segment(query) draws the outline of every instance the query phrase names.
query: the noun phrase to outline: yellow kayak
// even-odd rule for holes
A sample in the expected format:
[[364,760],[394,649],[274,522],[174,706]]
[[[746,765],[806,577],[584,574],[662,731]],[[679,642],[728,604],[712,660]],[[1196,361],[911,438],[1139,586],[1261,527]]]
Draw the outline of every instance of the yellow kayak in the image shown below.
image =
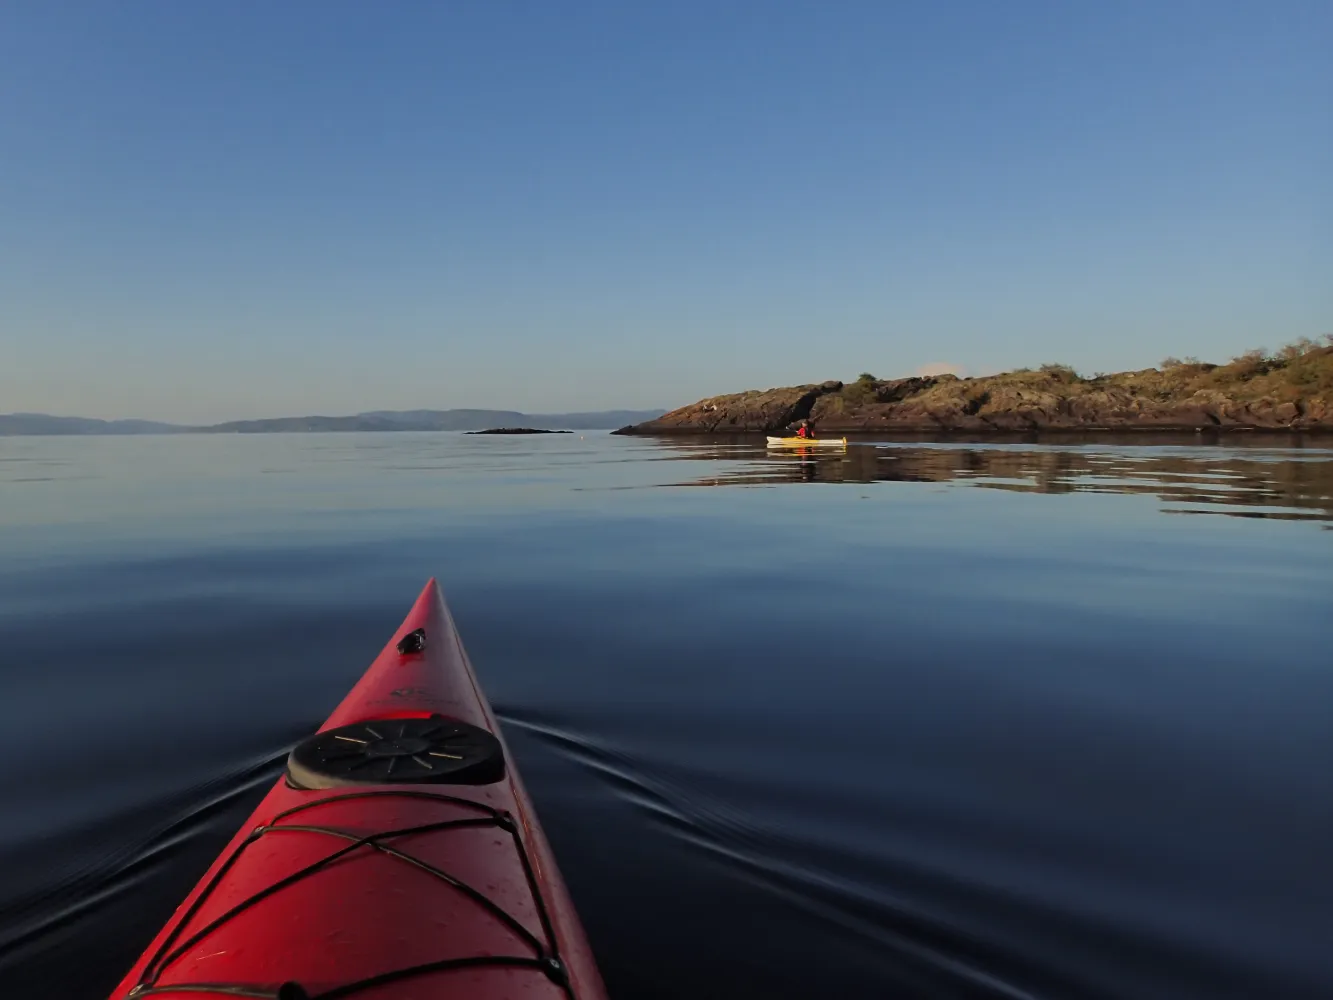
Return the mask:
[[791,437],[779,437],[767,436],[767,442],[770,447],[799,447],[826,446],[845,447],[847,443],[847,438],[813,438]]

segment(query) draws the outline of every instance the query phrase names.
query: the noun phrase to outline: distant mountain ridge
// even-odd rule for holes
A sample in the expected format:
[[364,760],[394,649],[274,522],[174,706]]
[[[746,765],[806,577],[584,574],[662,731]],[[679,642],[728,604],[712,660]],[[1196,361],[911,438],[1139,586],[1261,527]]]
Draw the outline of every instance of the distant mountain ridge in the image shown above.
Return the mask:
[[92,418],[71,417],[32,413],[0,414],[0,435],[76,435],[168,433],[183,431],[187,429],[178,425],[144,420],[116,420],[110,421]]
[[588,430],[609,429],[653,419],[665,413],[663,409],[641,411],[617,410],[554,414],[529,414],[517,411],[478,409],[451,409],[445,410],[373,411],[347,416],[303,416],[234,421],[208,425],[188,425],[142,420],[106,420],[32,413],[0,414],[0,436],[181,434],[186,433],[286,433],[397,431],[450,431],[482,430],[507,426],[526,426],[544,429]]

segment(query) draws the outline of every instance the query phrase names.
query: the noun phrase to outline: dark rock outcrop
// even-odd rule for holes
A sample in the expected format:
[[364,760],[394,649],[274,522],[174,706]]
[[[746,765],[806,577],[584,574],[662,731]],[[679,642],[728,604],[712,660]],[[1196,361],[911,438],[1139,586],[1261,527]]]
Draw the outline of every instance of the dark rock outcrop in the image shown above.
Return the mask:
[[837,380],[823,383],[762,391],[757,390],[701,400],[697,403],[669,412],[655,420],[621,429],[615,433],[689,432],[718,433],[760,433],[777,430],[809,417],[822,397],[841,391],[845,385]]
[[1004,432],[1041,430],[1196,429],[1265,429],[1333,431],[1333,347],[1310,346],[1272,357],[1252,353],[1223,366],[1194,363],[1084,378],[1065,366],[1048,365],[1037,371],[1017,371],[989,377],[964,379],[949,375],[883,380],[864,377],[853,383],[830,382],[713,397],[670,412],[658,419],[620,429],[618,434],[727,433],[774,433],[806,417],[820,434],[868,432]]
[[552,434],[570,434],[574,432],[567,430],[557,430],[522,427],[504,427],[464,432],[468,435],[529,435]]

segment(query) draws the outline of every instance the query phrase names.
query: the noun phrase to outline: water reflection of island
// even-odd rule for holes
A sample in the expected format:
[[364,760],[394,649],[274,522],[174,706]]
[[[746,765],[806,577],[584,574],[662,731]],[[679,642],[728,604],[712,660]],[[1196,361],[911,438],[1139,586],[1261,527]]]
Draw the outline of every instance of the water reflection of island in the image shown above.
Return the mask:
[[845,452],[818,454],[816,449],[788,454],[770,453],[749,439],[719,439],[707,442],[661,441],[682,459],[723,461],[727,468],[681,485],[753,486],[804,483],[945,482],[1021,492],[1151,494],[1171,505],[1169,512],[1222,514],[1244,517],[1328,521],[1333,528],[1333,443],[1326,438],[1305,442],[1284,437],[1275,442],[1257,436],[1241,444],[1229,440],[1215,445],[1190,435],[1163,435],[1145,448],[1142,435],[1127,443],[1109,435],[1070,442],[904,442],[851,444]]

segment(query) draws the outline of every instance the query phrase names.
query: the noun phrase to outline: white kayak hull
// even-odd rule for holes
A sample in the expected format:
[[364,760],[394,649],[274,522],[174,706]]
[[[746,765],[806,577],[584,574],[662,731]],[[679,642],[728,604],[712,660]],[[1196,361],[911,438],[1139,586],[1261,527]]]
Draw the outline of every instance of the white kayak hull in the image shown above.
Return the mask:
[[767,442],[769,447],[845,447],[847,443],[847,438],[816,438],[782,437],[767,436]]

